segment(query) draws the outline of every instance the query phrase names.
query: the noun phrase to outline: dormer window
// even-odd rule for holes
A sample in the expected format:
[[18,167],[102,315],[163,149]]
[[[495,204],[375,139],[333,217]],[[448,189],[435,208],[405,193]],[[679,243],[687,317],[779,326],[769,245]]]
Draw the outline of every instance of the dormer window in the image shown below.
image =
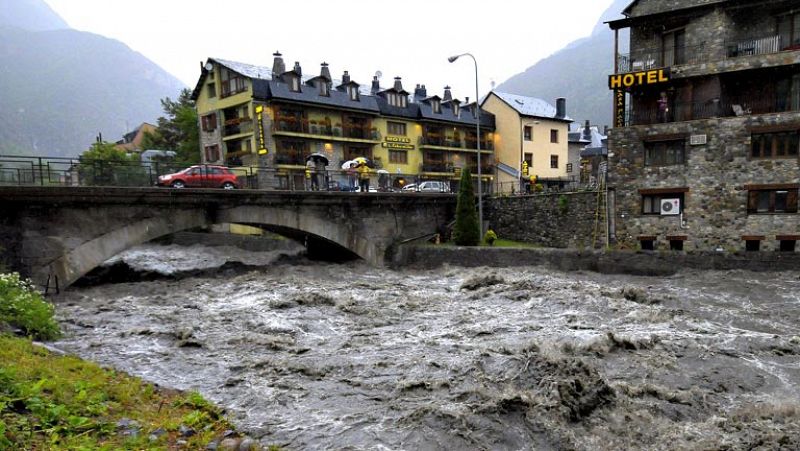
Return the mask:
[[431,105],[433,112],[437,114],[441,114],[441,104],[439,100],[435,99],[433,101],[432,99]]
[[407,106],[407,96],[403,95],[398,95],[399,101],[399,106],[402,108],[406,108]]
[[457,117],[460,117],[460,105],[456,103],[454,103],[453,106],[454,115]]
[[291,84],[291,91],[296,92],[300,92],[300,77],[296,76],[292,76],[290,84]]
[[319,87],[320,91],[320,95],[323,96],[329,97],[330,95],[330,88],[327,82],[321,81]]
[[359,95],[358,88],[353,85],[349,85],[347,89],[350,100],[355,101],[359,101]]

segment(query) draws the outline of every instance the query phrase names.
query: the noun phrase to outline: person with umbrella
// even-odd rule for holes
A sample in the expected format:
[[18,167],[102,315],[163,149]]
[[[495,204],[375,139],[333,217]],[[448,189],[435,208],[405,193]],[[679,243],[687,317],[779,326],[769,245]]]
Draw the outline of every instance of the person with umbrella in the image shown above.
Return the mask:
[[[320,190],[320,179],[326,180],[325,174],[327,166],[329,162],[328,158],[324,154],[318,153],[313,153],[306,158],[307,162],[307,166],[313,166],[314,171],[311,178],[311,189],[316,191]],[[327,187],[327,181],[326,183],[326,189]]]
[[359,165],[357,169],[359,177],[360,189],[361,192],[369,192],[370,176],[370,169],[365,161],[359,163]]

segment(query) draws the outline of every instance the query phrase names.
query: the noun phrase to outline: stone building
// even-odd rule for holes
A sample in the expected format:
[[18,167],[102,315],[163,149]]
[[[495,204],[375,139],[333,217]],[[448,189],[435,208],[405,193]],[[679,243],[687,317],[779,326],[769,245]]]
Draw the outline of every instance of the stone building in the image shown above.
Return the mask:
[[686,0],[637,0],[623,10],[624,18],[608,23],[618,36],[621,29],[630,28],[630,52],[621,55],[619,38],[616,43],[615,73],[609,77],[609,88],[614,90],[615,106],[614,127],[609,136],[609,184],[615,195],[610,197],[615,214],[612,228],[620,245],[647,249],[704,250],[770,250],[793,251],[800,236],[798,209],[800,122],[800,1]]

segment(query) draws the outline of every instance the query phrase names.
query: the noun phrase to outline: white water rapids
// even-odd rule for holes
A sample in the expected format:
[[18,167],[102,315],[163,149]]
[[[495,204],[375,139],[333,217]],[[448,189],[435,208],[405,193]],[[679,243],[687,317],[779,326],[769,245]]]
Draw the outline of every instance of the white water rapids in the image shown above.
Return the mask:
[[[277,444],[289,449],[399,449],[412,450],[499,449],[800,449],[800,282],[796,273],[684,272],[666,279],[557,272],[537,267],[463,269],[452,267],[430,271],[373,269],[360,262],[342,265],[306,262],[299,264],[279,263],[244,272],[222,271],[211,275],[70,289],[55,300],[67,336],[55,346],[169,387],[197,390],[226,409],[236,426],[267,444]],[[227,257],[219,257],[220,249],[146,246],[120,257],[131,266],[196,265],[196,261],[268,263],[276,257],[226,248]]]

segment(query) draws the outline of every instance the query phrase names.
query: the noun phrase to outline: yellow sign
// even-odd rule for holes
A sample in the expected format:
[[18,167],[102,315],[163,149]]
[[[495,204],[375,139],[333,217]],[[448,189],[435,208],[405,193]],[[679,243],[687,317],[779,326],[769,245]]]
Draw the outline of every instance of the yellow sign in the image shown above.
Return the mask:
[[614,127],[625,127],[626,125],[625,117],[626,103],[626,95],[625,91],[621,89],[617,89],[614,93],[615,94],[614,105]]
[[664,83],[670,81],[670,71],[668,68],[658,69],[632,73],[609,75],[609,89],[615,89],[630,88],[636,86],[643,86]]
[[399,137],[388,136],[384,138],[386,142],[403,143],[410,144],[411,142],[411,138]]
[[522,166],[522,171],[523,175],[528,175],[529,173],[529,169],[527,161],[523,161]]
[[391,142],[383,142],[382,147],[395,150],[414,150],[415,146],[410,144],[406,144]]
[[268,153],[266,146],[265,139],[264,129],[263,124],[263,115],[264,109],[263,105],[257,105],[255,108],[258,129],[258,133],[257,137],[258,141],[258,155],[264,155]]

